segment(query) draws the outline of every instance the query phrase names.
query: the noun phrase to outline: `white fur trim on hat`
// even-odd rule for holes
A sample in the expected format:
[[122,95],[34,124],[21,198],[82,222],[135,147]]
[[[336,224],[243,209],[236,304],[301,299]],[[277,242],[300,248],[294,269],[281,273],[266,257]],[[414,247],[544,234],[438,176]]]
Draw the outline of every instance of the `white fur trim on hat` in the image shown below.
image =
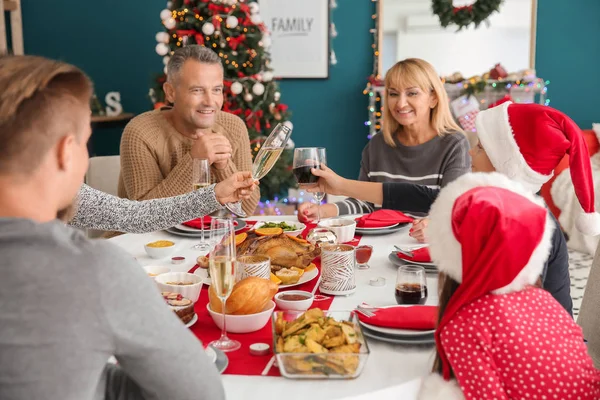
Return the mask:
[[[465,174],[449,184],[441,191],[431,208],[429,215],[430,220],[428,231],[430,245],[429,249],[432,260],[438,267],[439,271],[445,273],[457,282],[462,282],[462,258],[461,247],[452,230],[452,213],[456,200],[462,195],[473,188],[489,186],[506,189],[518,194],[544,208],[543,200],[526,189],[519,183],[511,180],[502,174],[494,172],[495,173],[473,173]],[[511,284],[499,289],[503,293],[517,291],[530,284],[534,284],[542,272],[550,251],[552,235],[555,225],[548,214],[545,224],[543,238],[532,254],[528,263]]]
[[553,174],[547,175],[540,174],[531,168],[527,163],[521,152],[515,139],[513,131],[509,121],[508,108],[511,102],[506,102],[500,105],[481,112],[476,116],[476,124],[477,134],[482,146],[494,167],[497,171],[522,184],[534,193],[538,192],[543,184],[552,178]]
[[595,236],[600,234],[600,216],[597,212],[587,213],[581,212],[577,217],[575,224],[576,228],[581,232],[586,235]]
[[417,396],[417,400],[464,400],[464,396],[460,388],[455,380],[446,381],[438,373],[433,373],[423,379]]

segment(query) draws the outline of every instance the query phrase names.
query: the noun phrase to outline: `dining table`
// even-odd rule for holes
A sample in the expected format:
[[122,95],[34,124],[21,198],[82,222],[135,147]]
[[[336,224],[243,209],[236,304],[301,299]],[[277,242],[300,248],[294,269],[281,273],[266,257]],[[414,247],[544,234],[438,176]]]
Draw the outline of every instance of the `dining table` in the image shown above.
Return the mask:
[[[435,350],[432,345],[397,345],[366,338],[370,350],[370,354],[361,375],[354,379],[288,379],[283,377],[263,376],[229,375],[225,370],[222,380],[228,399],[294,400],[339,399],[361,396],[412,381],[430,373],[434,358]],[[373,250],[368,269],[355,269],[356,292],[345,296],[335,296],[329,310],[334,311],[343,311],[354,310],[360,304],[364,302],[376,307],[396,304],[394,293],[398,267],[387,258],[394,249],[394,245],[408,247],[418,245],[417,241],[409,237],[409,224],[398,231],[384,235],[363,235],[359,245],[372,245]],[[196,263],[196,258],[207,252],[191,249],[198,239],[176,236],[164,231],[142,234],[125,234],[109,240],[135,257],[141,266],[154,265],[166,265],[173,271],[188,272]],[[175,242],[177,247],[173,255],[186,257],[183,264],[171,264],[170,257],[162,260],[151,259],[144,250],[144,244],[157,240],[170,240]],[[428,295],[426,305],[438,305],[438,282],[437,275],[428,273],[427,277]],[[295,215],[285,216],[253,216],[246,219],[253,221],[283,221],[298,222]],[[369,281],[373,278],[385,278],[385,286],[372,286]],[[399,392],[397,398],[414,398],[404,397]],[[344,216],[352,220],[358,216]],[[239,351],[250,351],[243,347]]]

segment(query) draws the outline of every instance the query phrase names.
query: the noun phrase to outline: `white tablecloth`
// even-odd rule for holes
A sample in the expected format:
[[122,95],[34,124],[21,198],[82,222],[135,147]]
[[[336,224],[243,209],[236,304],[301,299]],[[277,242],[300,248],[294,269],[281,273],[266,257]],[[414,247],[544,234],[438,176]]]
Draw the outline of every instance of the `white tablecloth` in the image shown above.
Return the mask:
[[[368,393],[398,385],[426,375],[430,371],[434,353],[432,347],[413,347],[389,344],[369,339],[368,341],[371,353],[361,376],[354,380],[290,380],[280,377],[222,375],[228,399],[294,400],[341,399]],[[331,310],[352,310],[363,301],[375,306],[395,305],[394,291],[397,267],[388,260],[388,256],[393,249],[393,245],[413,245],[417,242],[408,236],[408,226],[393,234],[382,236],[363,236],[360,243],[372,245],[374,249],[369,270],[356,270],[357,291],[348,297],[337,296],[331,306]],[[203,253],[190,249],[196,240],[175,236],[165,232],[155,232],[147,234],[128,234],[116,237],[110,240],[132,254],[141,265],[166,265],[174,271],[188,271],[195,263],[196,257]],[[174,255],[182,255],[186,257],[185,264],[171,265],[170,260],[155,260],[148,257],[143,248],[143,244],[160,239],[169,239],[175,241],[178,247]],[[429,274],[427,278],[429,296],[426,304],[437,304],[437,277]],[[387,284],[383,287],[369,286],[369,280],[375,277],[384,277]],[[252,220],[296,220],[293,216],[279,217],[248,218]],[[398,398],[407,399],[415,398],[412,390],[405,393],[400,392]]]

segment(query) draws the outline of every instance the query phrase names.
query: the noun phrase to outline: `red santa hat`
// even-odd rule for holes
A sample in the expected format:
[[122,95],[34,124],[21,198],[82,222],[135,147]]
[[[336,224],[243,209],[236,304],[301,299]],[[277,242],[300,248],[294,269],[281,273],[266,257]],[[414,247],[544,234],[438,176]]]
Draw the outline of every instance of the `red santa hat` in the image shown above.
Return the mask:
[[534,193],[538,192],[543,184],[552,178],[554,170],[565,154],[569,154],[571,176],[576,195],[584,212],[576,219],[576,228],[586,235],[600,235],[600,215],[595,212],[594,190],[589,153],[582,133],[578,126],[565,114],[552,108],[535,104],[516,104],[506,102],[500,105],[481,112],[476,116],[476,128],[480,142],[496,170],[524,185]]
[[430,210],[429,236],[431,257],[439,270],[460,284],[446,306],[435,334],[437,350],[441,358],[444,381],[435,376],[425,381],[424,386],[437,386],[433,391],[439,394],[441,390],[451,390],[457,385],[447,381],[450,377],[450,365],[440,341],[440,333],[460,308],[489,293],[502,294],[519,291],[535,283],[540,276],[550,252],[555,225],[543,204],[543,200],[518,183],[499,173],[471,173],[462,176],[442,190]]

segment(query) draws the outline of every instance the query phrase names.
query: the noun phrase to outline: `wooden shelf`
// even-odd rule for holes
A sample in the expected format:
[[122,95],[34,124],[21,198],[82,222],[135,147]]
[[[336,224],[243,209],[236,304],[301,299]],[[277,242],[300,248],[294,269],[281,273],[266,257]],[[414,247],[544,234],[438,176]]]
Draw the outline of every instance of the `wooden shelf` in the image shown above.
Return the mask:
[[4,10],[7,11],[15,11],[18,9],[18,5],[17,1],[13,0],[5,0],[3,1],[4,5]]
[[91,118],[91,122],[94,123],[104,123],[113,122],[126,121],[131,119],[135,116],[134,115],[133,113],[124,113],[114,116],[107,116],[93,115]]

